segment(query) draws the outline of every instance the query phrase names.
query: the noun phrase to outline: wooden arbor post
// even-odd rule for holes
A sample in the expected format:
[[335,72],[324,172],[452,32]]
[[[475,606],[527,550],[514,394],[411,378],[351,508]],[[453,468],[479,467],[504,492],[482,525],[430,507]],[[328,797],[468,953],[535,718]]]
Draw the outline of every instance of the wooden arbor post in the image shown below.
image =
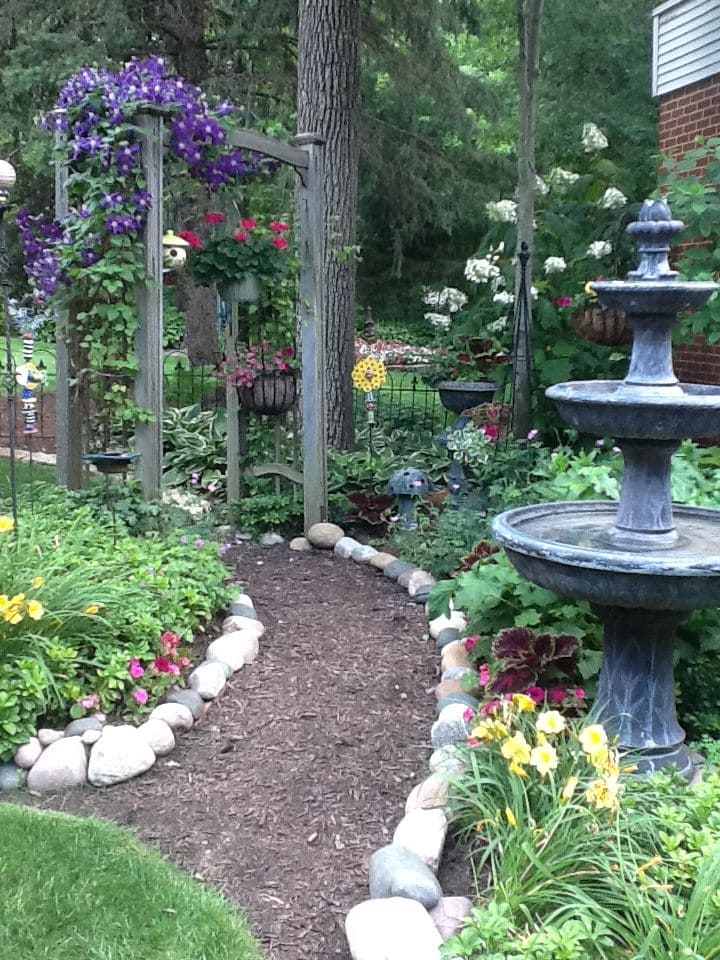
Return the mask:
[[[229,142],[234,146],[261,154],[292,166],[298,176],[299,236],[300,267],[298,309],[301,351],[301,385],[303,424],[303,482],[305,531],[315,523],[327,520],[327,446],[325,372],[325,318],[322,304],[320,271],[323,263],[323,236],[324,200],[322,182],[322,155],[324,141],[318,134],[300,134],[289,144],[245,130],[237,130],[230,135]],[[239,484],[239,461],[232,462],[228,456],[228,489],[235,489]],[[238,449],[231,431],[238,431],[237,417],[228,417],[228,449]]]

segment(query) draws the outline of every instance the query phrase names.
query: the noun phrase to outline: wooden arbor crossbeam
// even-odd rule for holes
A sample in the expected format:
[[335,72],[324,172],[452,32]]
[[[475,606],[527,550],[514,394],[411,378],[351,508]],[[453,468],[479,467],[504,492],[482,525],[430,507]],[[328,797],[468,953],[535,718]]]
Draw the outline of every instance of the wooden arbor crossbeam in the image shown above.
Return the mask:
[[[323,139],[315,134],[300,134],[287,143],[247,130],[236,130],[228,138],[231,145],[263,155],[293,167],[299,180],[298,203],[300,268],[298,306],[302,366],[301,381],[303,425],[303,479],[305,528],[327,518],[327,448],[325,391],[325,325],[319,279],[322,268],[324,207],[322,168]],[[153,499],[160,495],[162,478],[163,348],[162,287],[163,252],[162,248],[163,110],[150,108],[138,112],[142,161],[152,202],[143,239],[147,282],[138,293],[139,328],[136,343],[139,367],[135,393],[137,402],[152,414],[152,422],[136,425],[136,447],[140,455],[139,472],[145,499]],[[59,315],[57,330],[57,412],[58,482],[73,489],[80,486],[82,447],[80,440],[81,418],[70,387],[71,372],[67,346],[70,334],[66,316]],[[56,164],[56,211],[59,218],[67,212],[67,157]],[[230,441],[228,453],[228,489],[239,483],[238,446]]]

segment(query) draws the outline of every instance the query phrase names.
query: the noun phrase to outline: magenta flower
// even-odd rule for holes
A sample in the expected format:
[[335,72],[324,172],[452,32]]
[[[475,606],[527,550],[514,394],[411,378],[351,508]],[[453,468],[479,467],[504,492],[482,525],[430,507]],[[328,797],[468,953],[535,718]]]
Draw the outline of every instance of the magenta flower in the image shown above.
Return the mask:
[[531,429],[528,433],[526,438],[530,441],[534,440],[538,435],[540,430],[536,429]]
[[464,642],[464,646],[467,653],[471,653],[474,647],[480,639],[478,635],[473,635],[466,638]]
[[558,704],[563,702],[567,698],[568,692],[566,687],[554,687],[549,690],[548,695],[548,700],[552,703]]
[[145,671],[141,664],[137,659],[132,659],[129,666],[129,671],[130,675],[133,679],[137,679],[143,676]]
[[149,695],[147,691],[141,688],[137,688],[133,693],[133,697],[137,704],[142,705],[146,704],[149,698]]
[[532,686],[527,689],[526,694],[536,703],[540,703],[544,702],[545,698],[545,692],[542,687],[536,686]]
[[490,669],[489,664],[485,663],[480,666],[479,671],[479,684],[484,687],[487,686],[490,681]]
[[463,715],[463,719],[465,722],[469,722],[473,720],[475,716],[475,711],[469,707],[464,711]]
[[585,691],[581,688],[576,688],[574,692],[574,696],[578,699],[585,699],[586,695]]

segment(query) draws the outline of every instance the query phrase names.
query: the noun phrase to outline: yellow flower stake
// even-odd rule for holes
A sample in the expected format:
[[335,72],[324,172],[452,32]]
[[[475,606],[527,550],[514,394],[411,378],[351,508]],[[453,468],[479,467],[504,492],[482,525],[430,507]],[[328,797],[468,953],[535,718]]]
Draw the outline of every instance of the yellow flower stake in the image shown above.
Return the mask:
[[377,358],[367,357],[358,361],[355,365],[352,372],[352,378],[354,386],[365,393],[365,406],[367,414],[367,421],[371,428],[375,421],[375,401],[373,391],[381,388],[386,381],[387,373],[383,361]]
[[1,515],[0,518],[0,533],[5,533],[14,531],[15,524],[13,518],[5,515]]

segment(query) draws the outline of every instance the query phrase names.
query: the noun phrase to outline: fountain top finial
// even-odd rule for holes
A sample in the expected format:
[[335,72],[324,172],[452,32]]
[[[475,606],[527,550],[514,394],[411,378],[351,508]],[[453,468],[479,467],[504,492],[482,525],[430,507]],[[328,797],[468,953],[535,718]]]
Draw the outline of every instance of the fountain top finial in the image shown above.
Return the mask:
[[643,203],[638,216],[638,220],[628,225],[627,233],[637,239],[640,259],[637,269],[627,274],[627,280],[672,280],[677,278],[678,273],[670,268],[668,260],[671,239],[677,235],[685,228],[681,221],[673,220],[669,206],[664,199],[652,200],[646,199]]

